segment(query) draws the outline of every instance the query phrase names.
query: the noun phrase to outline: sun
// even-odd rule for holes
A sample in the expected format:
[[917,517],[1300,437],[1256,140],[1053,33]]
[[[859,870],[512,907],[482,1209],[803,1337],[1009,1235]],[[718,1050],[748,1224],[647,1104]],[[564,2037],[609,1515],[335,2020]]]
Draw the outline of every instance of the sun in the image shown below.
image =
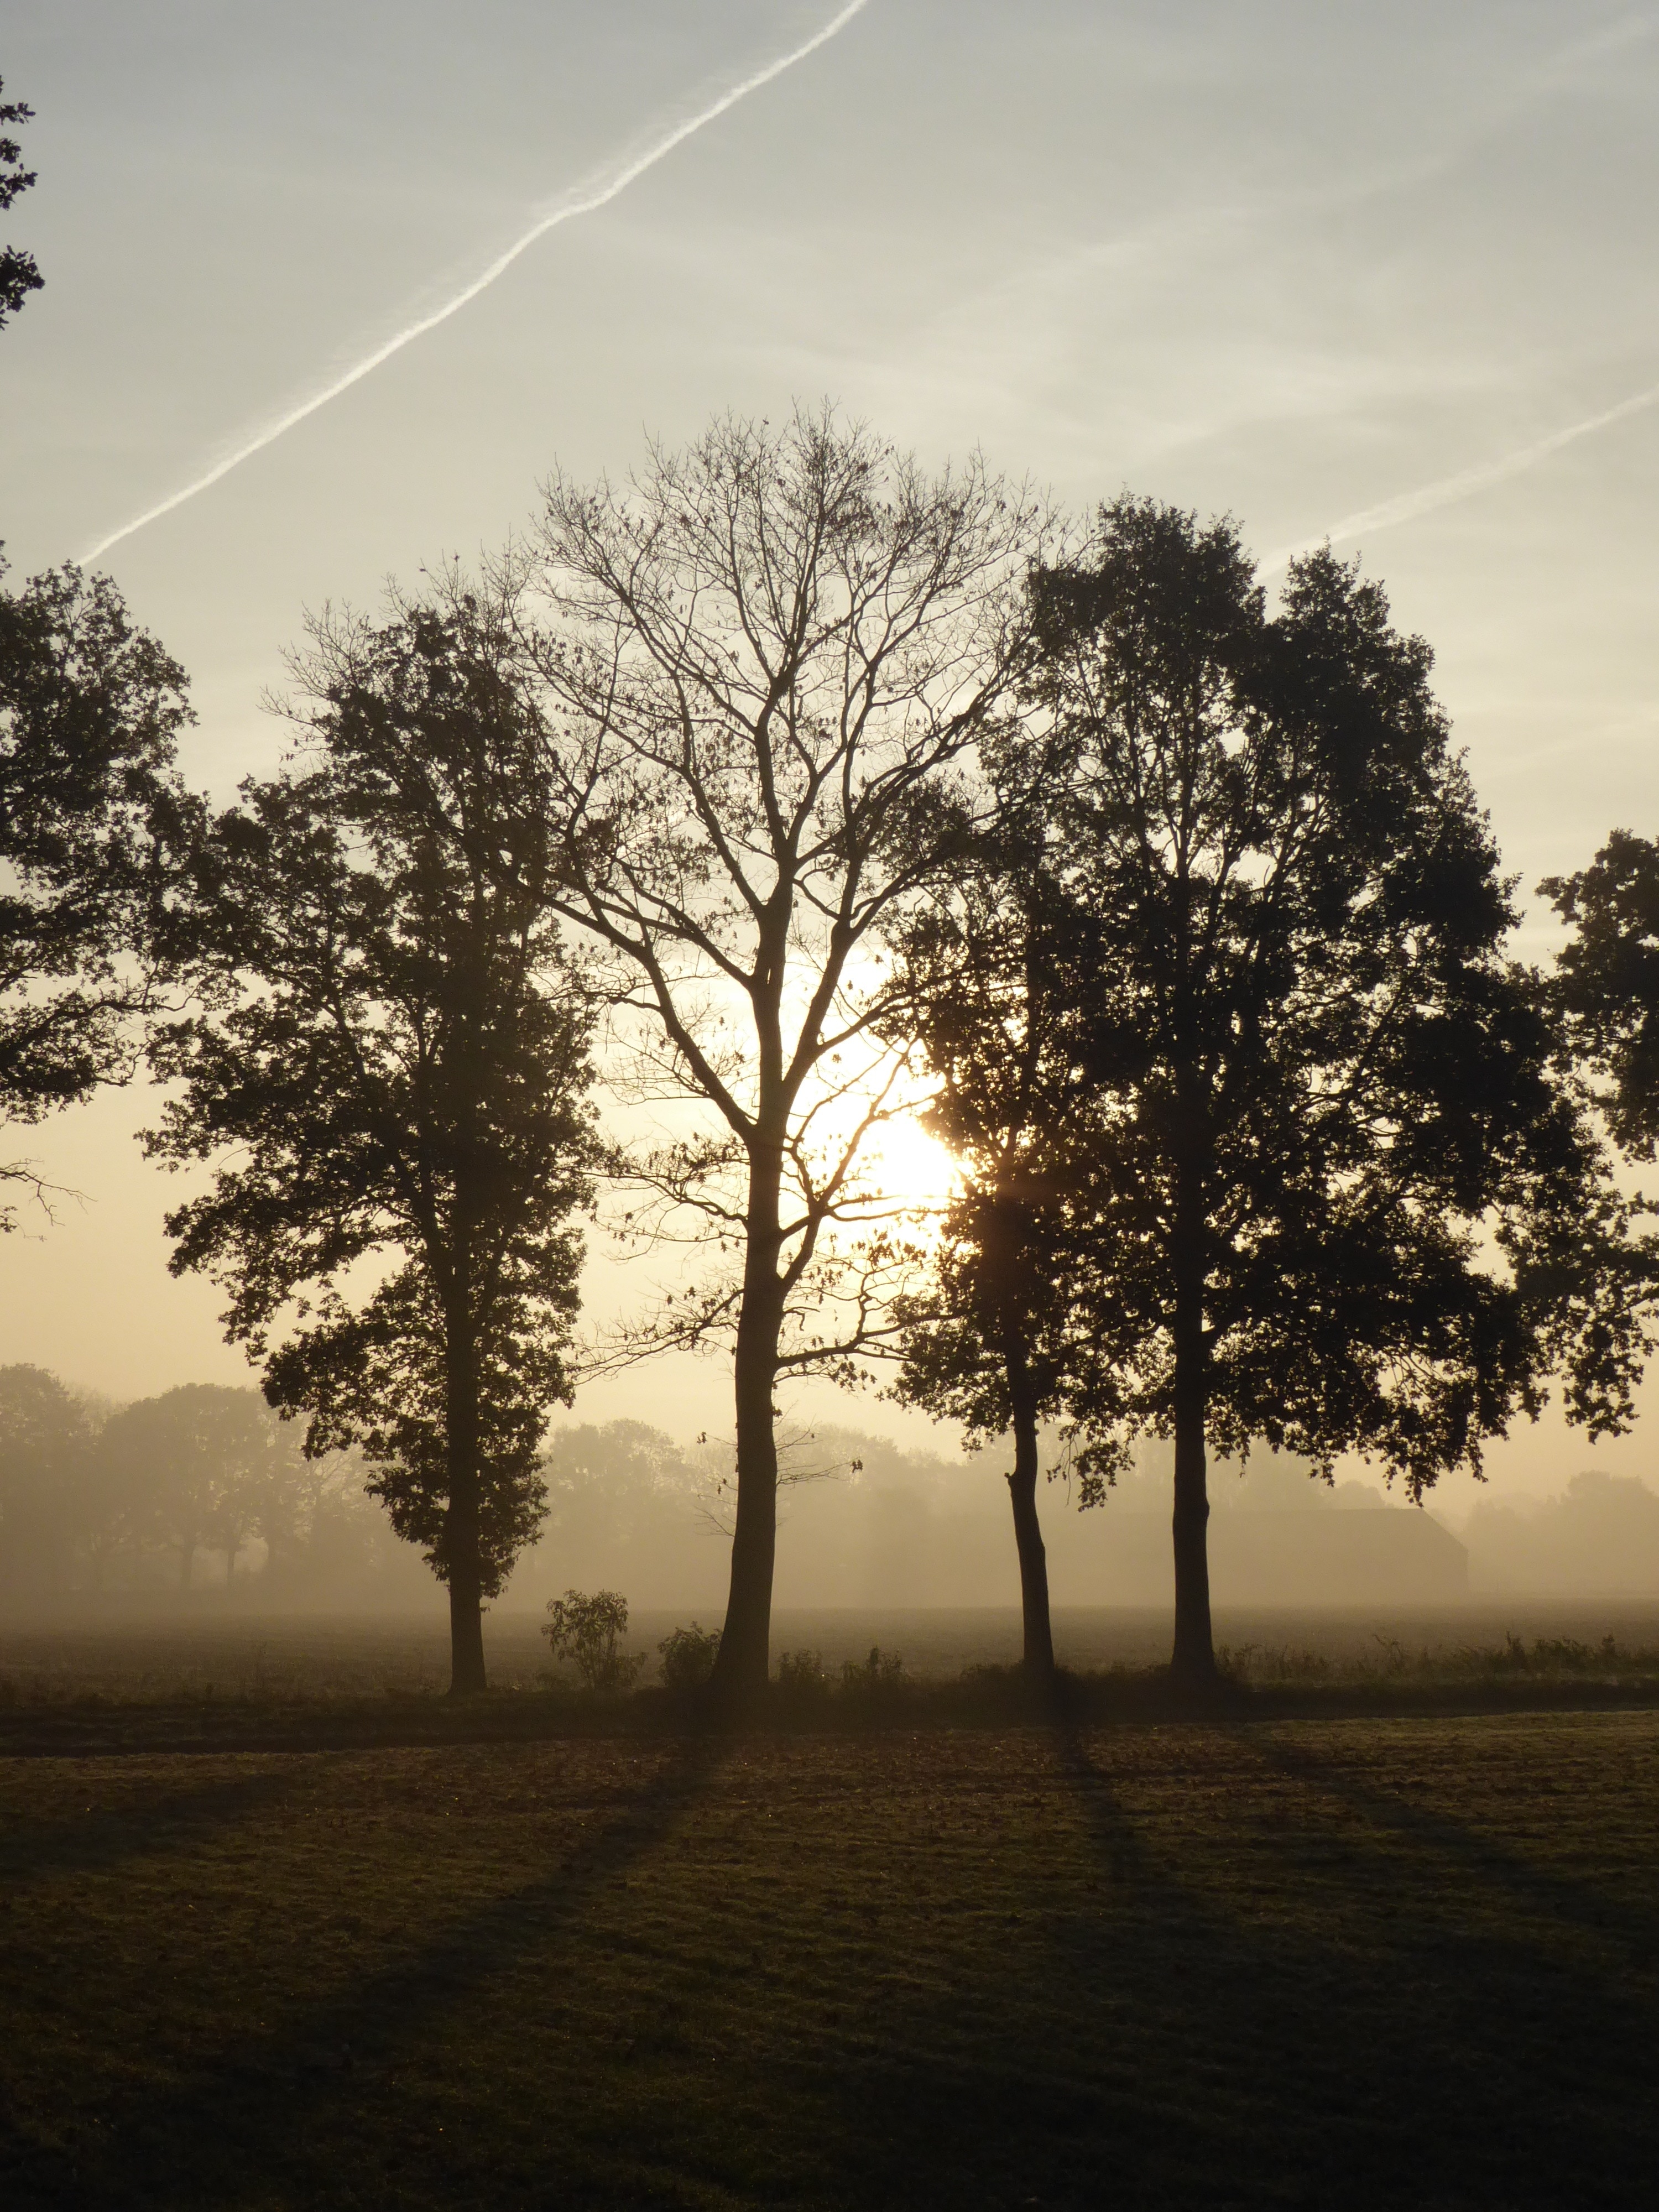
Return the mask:
[[872,1132],[865,1147],[866,1179],[888,1196],[907,1206],[933,1206],[945,1204],[955,1193],[960,1184],[961,1165],[947,1147],[931,1135],[913,1115],[905,1115],[884,1124]]

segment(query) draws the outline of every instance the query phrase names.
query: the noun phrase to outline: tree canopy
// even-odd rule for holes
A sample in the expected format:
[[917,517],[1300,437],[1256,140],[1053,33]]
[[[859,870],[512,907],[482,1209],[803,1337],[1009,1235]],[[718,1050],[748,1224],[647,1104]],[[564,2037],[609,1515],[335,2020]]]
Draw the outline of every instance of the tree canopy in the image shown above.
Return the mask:
[[1073,1415],[1124,1439],[1146,1429],[1175,1440],[1177,1668],[1201,1675],[1212,1667],[1205,1547],[1206,1445],[1239,1455],[1261,1439],[1327,1468],[1345,1450],[1376,1455],[1416,1495],[1543,1401],[1550,1370],[1566,1365],[1568,1410],[1595,1429],[1622,1424],[1646,1346],[1635,1290],[1644,1267],[1591,1124],[1571,1082],[1540,979],[1507,957],[1514,913],[1492,842],[1429,686],[1428,647],[1393,629],[1382,589],[1323,551],[1294,562],[1272,614],[1233,526],[1127,497],[1106,508],[1087,554],[1035,576],[1035,720],[1011,738],[1002,771],[1048,812],[1060,915],[1036,974],[1073,1018],[1073,1048],[1098,1098],[1098,1176],[1077,1289],[1091,1307],[1091,1372],[1073,1395]]
[[571,1215],[588,1200],[595,1145],[587,1103],[589,1007],[561,951],[550,908],[558,836],[538,723],[508,672],[510,642],[465,592],[440,603],[394,605],[386,623],[322,623],[296,667],[303,745],[286,774],[243,787],[241,803],[213,823],[198,864],[193,940],[204,1008],[162,1032],[156,1066],[181,1085],[149,1147],[165,1158],[214,1162],[212,1187],[169,1215],[175,1272],[204,1267],[230,1291],[227,1329],[261,1362],[271,1404],[307,1419],[307,1450],[359,1444],[399,1534],[419,1544],[450,1592],[456,1689],[484,1686],[479,1613],[540,1521],[544,1493],[537,1461],[549,1407],[571,1392],[567,1359],[583,1247]]
[[1614,830],[1588,869],[1540,885],[1572,932],[1558,963],[1556,989],[1574,1044],[1588,1066],[1607,1080],[1599,1100],[1620,1147],[1638,1159],[1651,1160],[1659,1144],[1659,844],[1626,830]]
[[635,1163],[657,1229],[704,1236],[713,1271],[650,1340],[733,1347],[738,1491],[730,1601],[716,1693],[740,1695],[764,1683],[777,1519],[774,1391],[781,1376],[842,1364],[861,1340],[880,1287],[881,1260],[846,1265],[849,1237],[882,1210],[860,1170],[862,1143],[883,1115],[896,1062],[880,1026],[889,999],[879,934],[961,847],[978,803],[967,771],[975,744],[1007,707],[1017,653],[1017,586],[1037,528],[1035,505],[971,465],[937,478],[830,413],[796,416],[781,428],[726,419],[680,455],[659,451],[623,491],[553,479],[533,550],[514,574],[522,600],[544,609],[533,635],[568,836],[558,903],[599,950],[635,1096],[688,1104],[681,1133]]
[[[21,168],[21,145],[9,135],[11,127],[33,120],[33,111],[23,103],[0,101],[0,214],[9,210],[19,195],[37,183],[36,173]],[[0,246],[0,329],[3,329],[10,317],[19,311],[29,293],[41,289],[44,282],[33,254],[9,245]]]
[[[113,583],[68,567],[33,578],[16,594],[0,588],[0,1119],[27,1125],[88,1096],[100,1083],[124,1080],[138,1064],[142,1018],[153,1012],[167,963],[167,912],[195,815],[173,770],[177,736],[191,720],[183,672],[151,636],[133,626]],[[0,1178],[39,1184],[23,1162],[0,1165]],[[14,1209],[0,1209],[0,1225],[12,1225]]]

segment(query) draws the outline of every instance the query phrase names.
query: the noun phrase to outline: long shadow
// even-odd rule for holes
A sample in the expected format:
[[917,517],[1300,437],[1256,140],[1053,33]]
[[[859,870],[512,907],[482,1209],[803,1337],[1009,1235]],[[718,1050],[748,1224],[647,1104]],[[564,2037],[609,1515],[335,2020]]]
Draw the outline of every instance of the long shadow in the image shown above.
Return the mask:
[[[454,1918],[417,1949],[285,2022],[276,2034],[250,2033],[172,2089],[132,2088],[104,2109],[95,2142],[82,2138],[74,2151],[14,2141],[0,2157],[0,2201],[32,2208],[97,2208],[99,2212],[193,2206],[380,2204],[362,2179],[319,2164],[307,2146],[307,2125],[323,2122],[331,2106],[364,2102],[380,2079],[463,1998],[568,1930],[592,1893],[665,1839],[723,1760],[726,1747],[713,1736],[684,1739],[675,1757],[548,1873]],[[522,2200],[506,2193],[483,2201],[505,2206]]]
[[1659,1954],[1659,1917],[1630,1903],[1613,1900],[1581,1879],[1540,1865],[1481,1831],[1366,1783],[1349,1768],[1252,1729],[1249,1745],[1263,1765],[1292,1780],[1311,1786],[1349,1806],[1377,1829],[1409,1839],[1443,1856],[1545,1915],[1614,1942],[1624,1951],[1633,1949],[1633,1936]]
[[130,1808],[106,1808],[65,1820],[24,1822],[0,1834],[0,1887],[11,1894],[32,1881],[64,1874],[107,1870],[132,1859],[185,1847],[270,1802],[288,1787],[288,1777],[264,1773],[181,1790]]
[[[1218,1892],[1130,1809],[1086,1742],[1064,1726],[1054,1733],[1097,1869],[1099,1905],[1061,1914],[1039,1960],[1016,1950],[942,2008],[916,2007],[902,2023],[906,2063],[848,2070],[839,2085],[838,2192],[824,2201],[871,2207],[929,2203],[1097,2212],[1097,2208],[1365,2208],[1365,2212],[1553,2212],[1646,2205],[1659,2142],[1651,2087],[1659,2013],[1618,1978],[1548,1956],[1524,1936],[1346,1925],[1285,1911],[1283,1883],[1254,1905],[1249,1875]],[[1396,1881],[1399,1869],[1360,1841],[1343,1872],[1364,1916],[1367,1885]],[[1203,1823],[1226,1821],[1194,1796],[1191,1849],[1204,1851]],[[984,2025],[969,2052],[957,2033],[964,2014]]]

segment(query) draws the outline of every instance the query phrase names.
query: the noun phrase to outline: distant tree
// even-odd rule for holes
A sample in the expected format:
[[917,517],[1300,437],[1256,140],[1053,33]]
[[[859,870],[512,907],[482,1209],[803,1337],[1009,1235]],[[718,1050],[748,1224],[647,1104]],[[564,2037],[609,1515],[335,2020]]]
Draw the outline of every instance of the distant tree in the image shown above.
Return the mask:
[[705,1237],[712,1273],[659,1316],[648,1342],[732,1346],[738,1495],[727,1613],[713,1683],[717,1697],[740,1699],[764,1688],[776,1540],[778,1462],[774,1401],[781,1377],[846,1366],[879,1307],[888,1256],[878,1236],[855,1262],[849,1248],[885,1208],[860,1166],[862,1142],[882,1117],[895,1062],[880,1030],[888,1000],[879,935],[960,848],[976,802],[966,772],[975,745],[1006,708],[1017,659],[1017,588],[1038,527],[1032,503],[970,466],[937,479],[830,414],[798,415],[781,429],[725,419],[682,455],[659,452],[623,492],[553,479],[538,538],[516,580],[542,595],[551,624],[528,634],[556,732],[559,804],[569,823],[558,902],[598,948],[640,1096],[687,1103],[685,1131],[636,1164],[653,1227]]
[[181,1086],[149,1148],[163,1158],[216,1162],[213,1187],[168,1216],[175,1272],[206,1268],[231,1292],[227,1332],[260,1362],[270,1403],[306,1419],[308,1451],[360,1445],[399,1534],[418,1544],[450,1593],[454,1691],[485,1687],[480,1614],[540,1521],[544,1492],[537,1462],[549,1407],[570,1395],[567,1357],[583,1247],[570,1217],[589,1197],[595,1145],[588,1106],[588,1007],[562,957],[550,911],[559,836],[540,726],[507,669],[507,642],[477,602],[460,591],[440,605],[394,604],[388,622],[320,624],[296,671],[304,746],[288,773],[243,788],[242,804],[214,823],[200,869],[194,927],[204,1011],[166,1030],[155,1052],[158,1073]]
[[[190,720],[183,672],[151,637],[133,627],[113,583],[68,567],[33,579],[15,595],[0,587],[0,1120],[27,1125],[88,1095],[100,1083],[124,1081],[138,1064],[142,1018],[154,1012],[167,965],[166,923],[169,896],[195,817],[173,769],[177,734]],[[0,1181],[44,1188],[25,1162],[0,1164]],[[0,1206],[0,1229],[15,1225],[15,1207]]]
[[[9,128],[33,119],[33,111],[22,103],[0,101],[0,213],[8,210],[18,196],[37,182],[36,173],[21,168],[21,145],[9,135]],[[19,311],[28,294],[42,288],[44,281],[32,254],[8,246],[0,247],[0,329],[3,329],[10,316]]]
[[1555,988],[1575,1046],[1589,1067],[1607,1083],[1599,1098],[1616,1140],[1632,1157],[1651,1161],[1659,1145],[1659,844],[1626,831],[1614,830],[1588,870],[1540,884],[1572,933],[1559,960]]
[[1087,556],[1038,573],[1033,585],[1040,731],[1016,736],[1002,769],[1048,811],[1074,919],[1054,986],[1086,1011],[1086,1067],[1103,1097],[1095,1212],[1073,1290],[1091,1304],[1094,1370],[1073,1406],[1102,1426],[1175,1438],[1176,1670],[1194,1680],[1212,1674],[1206,1547],[1206,1446],[1240,1455],[1257,1438],[1326,1470],[1346,1450],[1378,1456],[1415,1496],[1543,1401],[1550,1372],[1565,1367],[1567,1412],[1597,1433],[1623,1425],[1647,1345],[1640,1311],[1650,1269],[1565,1062],[1540,979],[1505,955],[1514,914],[1490,835],[1430,689],[1428,647],[1393,630],[1382,591],[1323,551],[1291,563],[1279,611],[1270,616],[1233,526],[1127,497],[1106,509]]
[[252,1536],[264,1534],[266,1516],[277,1526],[288,1515],[281,1493],[285,1472],[292,1486],[291,1453],[278,1422],[256,1390],[220,1385],[189,1384],[129,1404],[111,1416],[99,1437],[98,1454],[111,1487],[120,1498],[129,1536],[161,1544],[179,1554],[180,1589],[191,1589],[195,1557],[200,1550],[225,1554],[227,1585],[234,1580],[236,1559]]
[[0,1368],[0,1586],[18,1595],[34,1596],[61,1590],[73,1580],[79,1554],[96,1559],[104,1529],[94,1460],[96,1426],[84,1402],[54,1376],[33,1365]]
[[900,1301],[902,1361],[895,1394],[987,1439],[1012,1437],[1013,1464],[1008,1477],[1021,1583],[1024,1666],[1039,1680],[1054,1668],[1047,1565],[1037,1504],[1040,1428],[1068,1413],[1076,1397],[1086,1317],[1079,1312],[1070,1250],[1087,1216],[1097,1152],[1091,1087],[1079,1063],[1075,1000],[1054,988],[1056,939],[1067,915],[1054,889],[1041,818],[1030,818],[983,841],[955,883],[909,922],[898,939],[908,1026],[935,1087],[926,1124],[956,1157],[960,1182],[940,1220],[927,1288]]

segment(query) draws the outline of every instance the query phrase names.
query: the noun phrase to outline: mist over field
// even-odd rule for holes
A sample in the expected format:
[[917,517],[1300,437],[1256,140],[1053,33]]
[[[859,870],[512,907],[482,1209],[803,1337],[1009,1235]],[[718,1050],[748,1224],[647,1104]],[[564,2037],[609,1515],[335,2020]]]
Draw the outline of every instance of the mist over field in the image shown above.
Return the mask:
[[[196,1385],[122,1407],[79,1396],[38,1370],[0,1370],[0,1620],[200,1620],[304,1613],[368,1620],[438,1611],[441,1594],[417,1553],[396,1539],[353,1454],[310,1463],[255,1390]],[[1637,1477],[1580,1472],[1551,1498],[1480,1497],[1462,1515],[1413,1507],[1359,1479],[1321,1481],[1304,1462],[1261,1451],[1241,1470],[1219,1462],[1213,1474],[1210,1555],[1217,1607],[1297,1613],[1483,1609],[1506,1601],[1652,1602],[1659,1596],[1659,1492]],[[1003,1445],[919,1451],[853,1425],[785,1429],[776,1603],[780,1612],[1004,1612],[1018,1603]],[[497,1613],[519,1618],[568,1588],[617,1589],[641,1614],[720,1619],[729,1572],[732,1450],[715,1438],[678,1440],[644,1422],[566,1419],[554,1425],[543,1462],[549,1517],[497,1601]],[[1058,1473],[1039,1497],[1054,1607],[1166,1619],[1171,1599],[1166,1448],[1152,1445],[1098,1505],[1081,1510],[1076,1483]],[[1063,1449],[1048,1437],[1048,1463],[1064,1468]],[[988,1618],[986,1650],[1006,1639]]]

